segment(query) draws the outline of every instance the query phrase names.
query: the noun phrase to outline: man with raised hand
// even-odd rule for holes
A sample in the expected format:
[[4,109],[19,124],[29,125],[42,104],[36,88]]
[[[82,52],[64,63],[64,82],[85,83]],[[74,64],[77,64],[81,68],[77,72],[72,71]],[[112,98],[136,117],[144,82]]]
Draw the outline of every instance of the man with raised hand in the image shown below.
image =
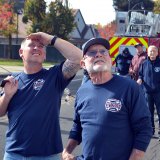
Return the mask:
[[[60,160],[60,154],[62,151],[62,144],[59,120],[60,108],[61,103],[61,99],[63,92],[66,87],[71,81],[76,73],[80,68],[80,61],[82,58],[82,51],[78,48],[72,44],[60,38],[41,32],[31,34],[22,42],[19,54],[23,61],[24,66],[24,70],[14,77],[14,75],[8,76],[5,80],[6,84],[4,86],[3,90],[3,94],[0,98],[0,117],[7,113],[9,121],[9,126],[6,135],[6,144],[5,151],[4,160],[14,160],[12,159],[21,160],[25,159],[32,160]],[[43,63],[46,58],[46,50],[45,46],[50,44],[55,47],[66,59],[65,61],[48,69],[43,68]]]

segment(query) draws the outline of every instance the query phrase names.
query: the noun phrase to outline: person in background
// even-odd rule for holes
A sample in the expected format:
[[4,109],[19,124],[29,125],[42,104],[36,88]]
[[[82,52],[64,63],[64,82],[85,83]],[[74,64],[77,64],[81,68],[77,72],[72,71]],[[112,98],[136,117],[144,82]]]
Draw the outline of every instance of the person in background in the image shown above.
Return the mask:
[[140,66],[145,59],[146,59],[147,55],[147,53],[143,51],[143,45],[139,43],[138,43],[134,46],[136,49],[136,53],[133,58],[130,65],[129,70],[129,74],[133,80],[137,81],[138,77],[139,70]]
[[[69,135],[69,140],[62,154],[63,160],[136,160],[142,160],[143,157],[152,136],[152,131],[150,113],[142,90],[136,82],[128,78],[112,74],[111,70],[112,66],[112,61],[109,54],[110,44],[106,39],[100,38],[92,38],[83,45],[83,58],[80,63],[83,69],[87,70],[90,79],[81,85],[76,94],[74,123]],[[82,156],[75,157],[72,153],[73,151],[81,142],[82,144]]]
[[120,75],[124,76],[128,75],[129,69],[130,64],[133,57],[129,51],[129,49],[127,48],[123,48],[125,49],[121,52],[123,53],[121,53],[117,56],[115,60],[116,64],[116,72]]
[[[23,159],[32,160],[60,160],[61,156],[60,154],[63,150],[61,137],[61,133],[60,128],[59,119],[61,100],[62,95],[65,88],[69,84],[76,73],[80,68],[80,61],[82,58],[82,51],[78,48],[70,43],[60,38],[42,32],[38,32],[29,35],[26,39],[24,39],[19,50],[19,54],[23,61],[24,66],[24,70],[14,77],[14,75],[5,78],[6,85],[5,83],[3,90],[3,94],[0,98],[0,116],[3,116],[7,113],[9,121],[9,126],[6,135],[6,144],[5,151],[4,160],[25,160]],[[66,58],[65,62],[56,65],[48,69],[43,68],[43,63],[46,58],[46,50],[45,46],[49,45],[49,44],[53,46]]]
[[138,84],[142,85],[144,90],[147,102],[151,113],[151,117],[153,132],[153,137],[155,133],[154,115],[155,109],[156,106],[156,109],[159,121],[159,129],[158,133],[160,137],[160,58],[158,55],[158,49],[156,46],[152,45],[148,47],[148,56],[147,58],[142,64],[139,71],[139,77],[137,81]]

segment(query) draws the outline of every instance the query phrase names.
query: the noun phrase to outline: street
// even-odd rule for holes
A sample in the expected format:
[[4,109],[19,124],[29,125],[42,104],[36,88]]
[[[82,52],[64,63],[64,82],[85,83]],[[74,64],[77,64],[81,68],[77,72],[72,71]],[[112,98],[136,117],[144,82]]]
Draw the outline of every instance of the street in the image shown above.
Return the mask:
[[[73,111],[74,101],[74,97],[76,92],[78,88],[81,83],[82,75],[82,71],[80,71],[68,87],[71,92],[71,96],[69,98],[67,102],[65,101],[66,93],[64,93],[64,95],[62,99],[61,111],[60,116],[61,131],[63,143],[65,147],[67,142],[69,132],[71,128],[72,124]],[[160,143],[157,138],[153,139],[152,139],[148,149],[145,155],[145,156],[144,160],[160,160]],[[0,160],[4,159],[3,158],[4,149],[5,141],[5,133],[7,126],[7,121],[6,117],[1,117],[0,120]],[[81,146],[78,146],[74,152],[75,155],[79,155],[81,152]]]

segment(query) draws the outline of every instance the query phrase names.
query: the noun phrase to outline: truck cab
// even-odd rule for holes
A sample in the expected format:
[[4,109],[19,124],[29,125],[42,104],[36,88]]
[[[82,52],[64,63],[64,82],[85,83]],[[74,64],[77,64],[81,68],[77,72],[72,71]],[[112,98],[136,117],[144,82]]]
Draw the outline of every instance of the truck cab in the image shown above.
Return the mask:
[[158,47],[156,48],[160,48],[160,15],[158,14],[144,10],[133,10],[135,11],[123,12],[117,12],[116,15],[116,23],[117,27],[115,35],[109,39],[110,45],[110,54],[112,58],[113,66],[115,63],[115,59],[119,53],[121,53],[123,49],[127,47],[133,56],[136,52],[134,45],[137,43],[141,43],[143,46],[144,51],[147,51],[147,49],[149,45],[154,45]]
[[160,16],[159,14],[155,14],[152,12],[144,10],[133,10],[135,11],[123,12],[117,12],[116,14],[117,30],[115,35],[120,36],[127,36],[132,37],[130,36],[137,37],[157,37],[160,32]]

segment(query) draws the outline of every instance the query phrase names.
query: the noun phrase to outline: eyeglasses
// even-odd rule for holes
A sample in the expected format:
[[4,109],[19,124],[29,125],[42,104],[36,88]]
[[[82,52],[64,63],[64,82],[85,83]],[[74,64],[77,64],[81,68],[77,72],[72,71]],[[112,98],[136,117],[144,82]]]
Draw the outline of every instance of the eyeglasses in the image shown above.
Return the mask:
[[102,49],[100,50],[93,50],[87,51],[85,55],[89,56],[90,57],[95,57],[96,56],[98,52],[102,55],[105,55],[109,53],[108,50]]

